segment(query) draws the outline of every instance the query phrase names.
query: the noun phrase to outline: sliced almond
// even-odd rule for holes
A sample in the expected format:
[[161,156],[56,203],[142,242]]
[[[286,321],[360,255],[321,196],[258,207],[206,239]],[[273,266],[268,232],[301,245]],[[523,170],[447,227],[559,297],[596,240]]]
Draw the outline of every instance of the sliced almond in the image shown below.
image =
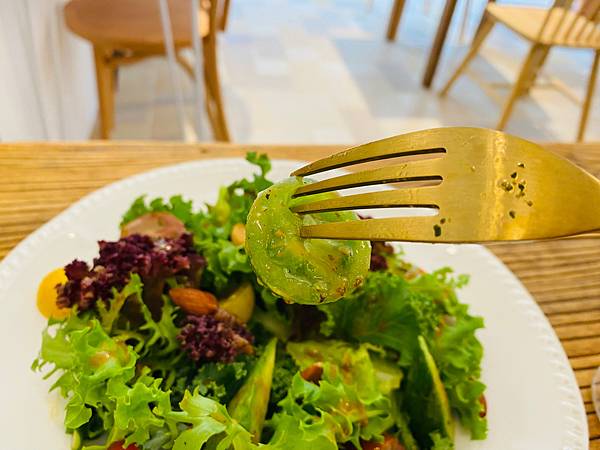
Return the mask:
[[213,294],[198,289],[181,287],[183,288],[173,288],[169,291],[169,295],[175,304],[184,310],[188,314],[198,315],[213,314],[218,308],[218,302],[216,298]]

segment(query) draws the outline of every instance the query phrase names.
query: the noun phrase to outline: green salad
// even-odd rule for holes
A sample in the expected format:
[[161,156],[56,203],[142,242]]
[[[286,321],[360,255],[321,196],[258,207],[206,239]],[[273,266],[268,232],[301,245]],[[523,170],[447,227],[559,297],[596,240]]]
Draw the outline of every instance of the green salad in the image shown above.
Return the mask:
[[92,261],[75,260],[51,274],[39,285],[38,307],[49,318],[38,356],[31,367],[52,382],[51,389],[59,391],[66,400],[64,424],[74,450],[200,450],[293,449],[438,450],[454,448],[455,425],[465,428],[473,439],[485,439],[487,429],[484,385],[480,380],[483,349],[475,334],[484,320],[469,314],[467,305],[460,303],[455,292],[467,282],[466,276],[454,276],[448,267],[428,274],[404,260],[401,250],[381,242],[306,240],[297,235],[301,224],[361,219],[350,212],[300,216],[290,213],[294,189],[306,180],[288,179],[274,185],[267,177],[271,164],[266,156],[249,153],[246,159],[257,166],[256,175],[221,188],[215,205],[196,206],[179,195],[167,199],[139,197],[123,215],[120,240],[98,242],[98,256]]

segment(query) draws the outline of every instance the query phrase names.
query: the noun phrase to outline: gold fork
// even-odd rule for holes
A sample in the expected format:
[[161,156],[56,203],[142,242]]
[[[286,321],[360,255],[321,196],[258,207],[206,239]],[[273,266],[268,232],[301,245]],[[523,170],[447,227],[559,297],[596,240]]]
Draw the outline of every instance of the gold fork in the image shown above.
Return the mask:
[[558,238],[600,231],[600,182],[582,169],[533,143],[498,131],[463,127],[433,129],[393,137],[352,148],[309,164],[294,172],[291,176],[307,176],[333,169],[384,160],[385,165],[304,185],[296,190],[294,197],[367,186],[393,183],[398,188],[311,201],[310,197],[291,209],[300,214],[335,211],[398,207],[433,209],[436,215],[378,218],[304,226],[301,231],[302,237],[319,238],[464,243]]

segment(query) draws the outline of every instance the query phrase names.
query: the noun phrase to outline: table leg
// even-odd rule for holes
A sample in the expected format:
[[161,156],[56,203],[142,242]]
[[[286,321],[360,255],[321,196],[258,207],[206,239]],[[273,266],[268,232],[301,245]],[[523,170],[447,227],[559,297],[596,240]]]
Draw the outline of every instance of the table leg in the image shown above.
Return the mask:
[[387,32],[386,36],[388,41],[392,41],[395,39],[399,23],[401,19],[403,10],[405,5],[405,0],[394,0],[394,2],[390,16],[388,24]]
[[457,4],[457,0],[447,0],[436,34],[423,78],[422,83],[425,88],[430,88],[435,74],[447,35],[448,30]]

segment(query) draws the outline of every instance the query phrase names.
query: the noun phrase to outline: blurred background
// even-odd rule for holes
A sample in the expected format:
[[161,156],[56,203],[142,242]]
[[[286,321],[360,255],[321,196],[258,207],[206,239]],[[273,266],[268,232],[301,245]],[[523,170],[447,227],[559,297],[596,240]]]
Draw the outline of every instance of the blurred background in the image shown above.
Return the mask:
[[[469,49],[488,2],[484,0],[456,0],[447,35],[430,89],[421,84],[433,44],[449,2],[439,0],[230,0],[228,5],[201,3],[206,13],[199,17],[203,50],[203,64],[215,63],[215,73],[204,73],[204,86],[198,86],[179,63],[173,80],[163,45],[145,41],[145,34],[161,41],[163,37],[156,0],[137,1],[129,10],[111,0],[75,0],[71,6],[61,0],[0,0],[0,139],[4,141],[25,140],[83,140],[88,138],[186,140],[176,98],[179,89],[189,128],[198,109],[206,110],[196,94],[200,91],[217,98],[202,117],[204,124],[198,140],[222,139],[242,143],[358,143],[418,129],[454,125],[495,127],[533,44],[516,24],[496,24],[464,76],[460,76],[446,96],[440,97],[439,92]],[[549,47],[537,63],[535,82],[521,91],[505,128],[508,132],[539,141],[575,141],[595,55],[600,44],[597,21],[590,25],[590,46]],[[192,72],[194,56],[189,35],[179,42],[177,32],[189,33],[189,3],[184,0],[186,10],[181,16],[175,1],[171,2],[171,21],[176,50]],[[600,140],[600,104],[598,91],[592,96],[585,141]],[[387,39],[389,20],[398,2],[404,6],[394,40]],[[542,0],[498,1],[526,9],[551,7],[554,2]],[[99,115],[99,91],[107,111],[104,126]],[[153,13],[153,30],[140,23],[141,17]],[[103,76],[98,66],[100,57],[108,68]],[[585,7],[585,2],[573,2],[572,9]],[[520,22],[535,25],[525,15]],[[600,18],[599,11],[592,11],[590,18]],[[96,81],[103,79],[103,95]],[[210,54],[212,45],[216,53],[212,62]]]

